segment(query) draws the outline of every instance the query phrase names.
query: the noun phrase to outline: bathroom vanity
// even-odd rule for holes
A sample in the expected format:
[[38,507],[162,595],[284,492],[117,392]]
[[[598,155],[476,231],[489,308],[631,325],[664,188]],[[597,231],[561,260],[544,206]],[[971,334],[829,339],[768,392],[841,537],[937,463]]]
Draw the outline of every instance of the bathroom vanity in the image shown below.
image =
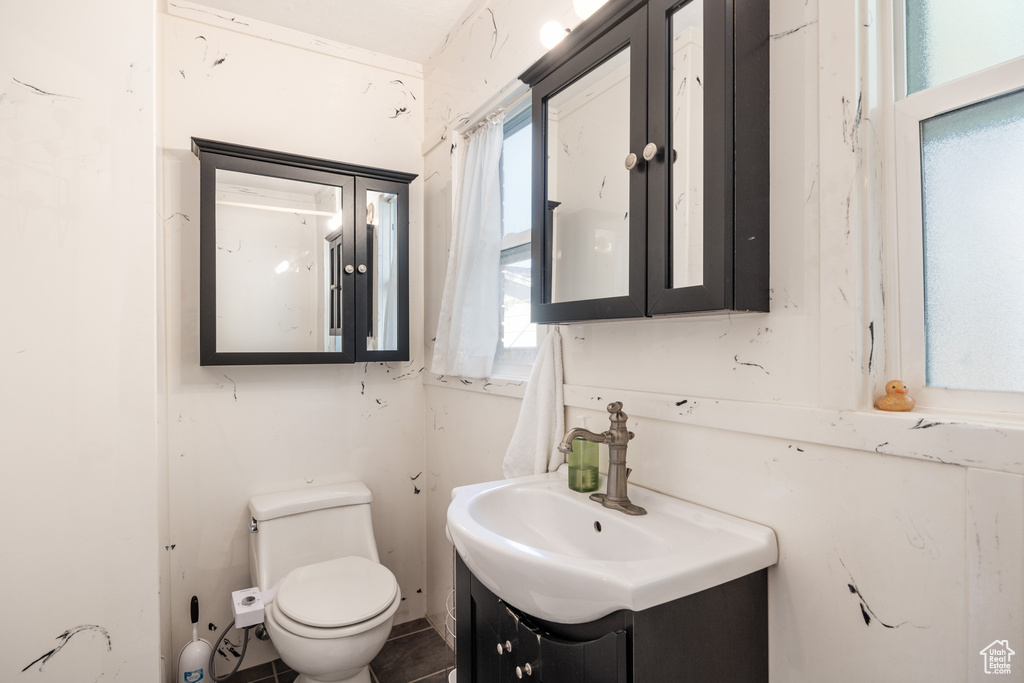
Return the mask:
[[562,624],[534,617],[505,602],[478,580],[457,554],[456,565],[457,670],[460,683],[504,683],[522,680],[549,683],[670,683],[727,681],[734,683],[768,681],[767,568],[704,591],[640,611],[618,610],[597,620],[576,624]]
[[631,484],[628,497],[648,512],[636,517],[593,501],[587,494],[569,490],[565,471],[457,487],[447,514],[448,533],[456,549],[456,650],[459,681],[485,683],[525,680],[552,683],[649,683],[768,680],[768,569],[779,559],[774,531],[758,524]]

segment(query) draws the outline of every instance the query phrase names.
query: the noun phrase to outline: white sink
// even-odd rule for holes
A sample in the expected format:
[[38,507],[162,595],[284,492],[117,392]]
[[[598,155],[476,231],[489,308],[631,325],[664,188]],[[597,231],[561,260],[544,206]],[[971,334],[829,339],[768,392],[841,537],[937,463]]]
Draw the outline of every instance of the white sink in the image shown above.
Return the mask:
[[648,510],[645,516],[633,517],[603,507],[586,494],[569,491],[564,471],[455,488],[447,516],[448,532],[456,548],[473,574],[499,597],[530,615],[561,623],[583,623],[624,608],[639,611],[719,585],[777,563],[777,544],[774,532],[766,527],[630,484],[629,499]]

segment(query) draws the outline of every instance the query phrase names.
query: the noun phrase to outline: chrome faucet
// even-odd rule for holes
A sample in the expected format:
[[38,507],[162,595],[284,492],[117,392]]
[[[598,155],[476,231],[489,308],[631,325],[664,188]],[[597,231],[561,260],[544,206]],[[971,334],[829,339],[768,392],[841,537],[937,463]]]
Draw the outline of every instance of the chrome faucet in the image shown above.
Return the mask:
[[605,507],[617,510],[629,515],[644,515],[647,511],[642,507],[632,504],[627,496],[627,480],[631,470],[626,467],[626,452],[629,440],[635,435],[626,429],[627,415],[622,412],[622,402],[613,402],[606,407],[610,415],[610,429],[600,434],[578,427],[568,430],[557,449],[565,455],[572,452],[572,441],[577,438],[596,443],[603,443],[609,445],[609,460],[606,493],[592,493],[590,498],[601,503]]

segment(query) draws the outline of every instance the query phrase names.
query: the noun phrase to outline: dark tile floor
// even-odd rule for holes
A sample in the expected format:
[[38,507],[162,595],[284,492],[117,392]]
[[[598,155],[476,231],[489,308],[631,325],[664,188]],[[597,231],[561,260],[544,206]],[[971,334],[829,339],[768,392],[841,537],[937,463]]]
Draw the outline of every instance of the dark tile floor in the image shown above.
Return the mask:
[[374,683],[446,683],[448,673],[454,665],[454,655],[441,636],[425,618],[394,626],[391,634],[384,647],[370,665],[371,673]]
[[[278,658],[277,660],[239,671],[229,679],[230,683],[292,683],[299,676]],[[222,676],[227,672],[217,672]]]
[[[441,636],[425,618],[394,626],[387,642],[370,666],[372,680],[376,683],[447,683],[447,676],[454,664],[454,655]],[[229,683],[292,683],[298,675],[279,659],[274,661],[239,671]]]

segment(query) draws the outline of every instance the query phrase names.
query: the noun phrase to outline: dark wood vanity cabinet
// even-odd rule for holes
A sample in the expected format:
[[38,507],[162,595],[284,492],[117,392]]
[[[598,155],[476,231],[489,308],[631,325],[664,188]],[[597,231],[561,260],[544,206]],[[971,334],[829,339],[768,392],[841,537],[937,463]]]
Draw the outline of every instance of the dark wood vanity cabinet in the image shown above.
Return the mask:
[[538,683],[662,683],[765,682],[768,676],[767,572],[762,570],[720,586],[639,612],[622,610],[585,624],[561,624],[537,619],[504,602],[473,575],[460,557],[456,555],[456,664],[459,683],[507,683],[523,681]]
[[769,283],[768,0],[610,0],[519,77],[532,88],[533,144],[533,320],[548,323],[735,310],[768,311]]

